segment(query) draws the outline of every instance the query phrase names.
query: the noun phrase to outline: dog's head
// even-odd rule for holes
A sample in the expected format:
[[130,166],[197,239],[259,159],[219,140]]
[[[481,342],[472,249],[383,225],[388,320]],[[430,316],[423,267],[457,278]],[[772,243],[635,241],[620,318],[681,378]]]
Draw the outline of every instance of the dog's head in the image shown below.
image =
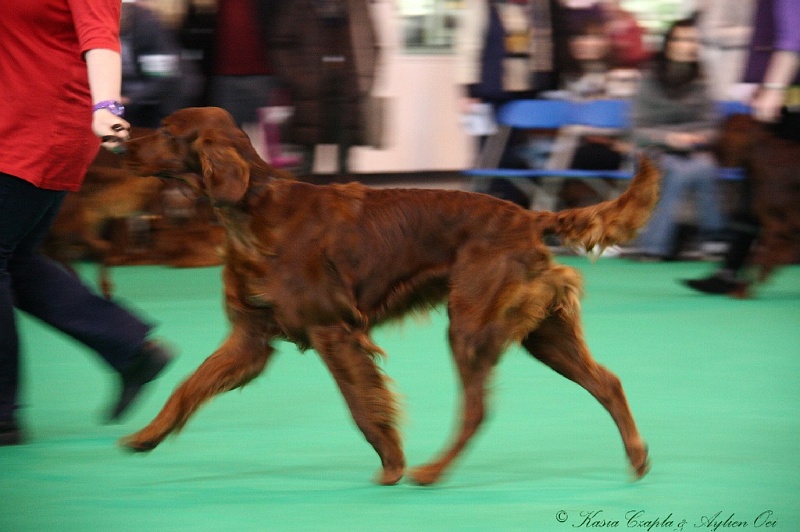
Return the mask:
[[251,163],[260,160],[245,133],[239,129],[231,116],[225,110],[214,107],[181,109],[166,117],[159,128],[152,134],[127,141],[125,163],[128,168],[139,175],[180,179],[211,199],[217,205],[234,204],[243,199],[249,184]]

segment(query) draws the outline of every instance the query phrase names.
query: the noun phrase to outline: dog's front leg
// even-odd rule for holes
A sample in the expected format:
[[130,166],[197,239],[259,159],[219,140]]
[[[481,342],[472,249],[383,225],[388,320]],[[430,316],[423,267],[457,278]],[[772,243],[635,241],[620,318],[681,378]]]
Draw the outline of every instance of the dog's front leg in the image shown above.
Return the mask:
[[180,430],[196,410],[204,403],[216,395],[245,385],[262,372],[274,350],[263,336],[252,334],[245,330],[235,329],[215,353],[205,360],[195,372],[175,390],[161,411],[150,424],[138,432],[122,439],[119,444],[134,451],[141,452],[152,450],[171,433]]
[[397,405],[393,394],[387,387],[384,377],[372,358],[381,353],[380,349],[372,343],[363,331],[351,331],[347,326],[331,327],[315,327],[310,333],[313,347],[319,354],[332,374],[345,399],[355,422],[366,438],[378,454],[382,462],[382,470],[376,479],[379,484],[386,485],[396,484],[403,476],[405,469],[405,460],[396,426]]

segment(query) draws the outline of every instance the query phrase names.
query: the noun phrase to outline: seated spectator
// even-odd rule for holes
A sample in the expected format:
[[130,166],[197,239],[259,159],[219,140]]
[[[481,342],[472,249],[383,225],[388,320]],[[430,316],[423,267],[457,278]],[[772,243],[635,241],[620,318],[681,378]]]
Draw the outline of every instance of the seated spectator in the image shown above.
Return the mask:
[[637,240],[641,259],[654,260],[668,260],[676,258],[678,247],[679,209],[693,195],[695,203],[701,237],[710,240],[716,239],[725,225],[716,183],[717,166],[708,149],[717,132],[718,122],[715,104],[710,96],[700,68],[698,31],[694,19],[683,19],[674,23],[666,34],[661,52],[656,55],[651,69],[644,75],[634,102],[633,121],[633,138],[638,146],[656,151],[663,175],[660,199],[650,221]]
[[[632,96],[635,92],[638,70],[619,66],[614,55],[606,27],[601,21],[587,20],[579,24],[571,33],[567,41],[568,53],[562,73],[561,85],[571,99],[584,100],[606,98],[623,98]],[[632,82],[627,85],[618,83],[620,79],[627,79]],[[627,77],[621,74],[630,74]]]
[[[578,25],[567,40],[568,56],[562,76],[563,91],[559,95],[580,103],[589,100],[627,98],[633,94],[638,83],[639,72],[633,69],[617,69],[611,51],[611,42],[601,20],[579,19]],[[587,170],[619,170],[624,158],[625,146],[620,140],[623,132],[574,125],[565,127],[560,130],[547,165],[551,168],[567,168]],[[567,180],[559,193],[560,201],[559,208],[568,208],[595,203],[605,198],[586,182],[578,180]]]
[[622,8],[619,0],[602,0],[599,4],[601,9],[606,33],[610,42],[612,56],[615,64],[618,68],[629,69],[639,69],[652,57],[644,42],[644,30],[638,22],[634,14]]

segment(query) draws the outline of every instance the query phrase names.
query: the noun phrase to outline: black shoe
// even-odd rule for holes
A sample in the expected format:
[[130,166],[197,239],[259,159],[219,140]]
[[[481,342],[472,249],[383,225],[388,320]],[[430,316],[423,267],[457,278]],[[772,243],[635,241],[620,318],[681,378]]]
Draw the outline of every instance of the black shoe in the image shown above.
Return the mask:
[[132,368],[126,372],[121,374],[121,390],[117,401],[107,418],[109,422],[118,421],[136,399],[145,385],[155,379],[174,357],[173,352],[164,345],[151,341],[147,341],[140,350],[138,363]]
[[685,285],[693,289],[704,293],[716,295],[737,295],[747,292],[747,283],[740,281],[725,279],[715,275],[709,277],[701,279],[689,279],[680,281]]
[[6,421],[0,421],[0,446],[20,445],[23,441],[23,435],[20,428],[14,419]]

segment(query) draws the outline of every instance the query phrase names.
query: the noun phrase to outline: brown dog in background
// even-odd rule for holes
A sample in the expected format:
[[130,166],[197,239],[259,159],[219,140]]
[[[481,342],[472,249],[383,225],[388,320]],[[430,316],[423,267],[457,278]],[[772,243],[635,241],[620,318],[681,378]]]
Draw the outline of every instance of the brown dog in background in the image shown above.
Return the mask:
[[[112,284],[108,266],[123,264],[161,264],[176,267],[191,267],[214,266],[221,263],[218,251],[224,240],[224,232],[216,222],[207,200],[185,185],[176,181],[168,183],[154,177],[146,178],[133,174],[122,166],[122,157],[102,149],[88,170],[80,191],[68,194],[48,234],[42,244],[42,252],[74,272],[71,264],[78,259],[92,259],[99,265],[98,284],[105,297],[112,297]],[[132,136],[143,136],[153,133],[153,129],[133,128]],[[138,231],[133,231],[129,224],[132,219],[144,222],[145,226]]]
[[749,191],[745,192],[745,200],[749,203],[741,208],[753,214],[760,224],[760,232],[749,261],[751,265],[758,269],[758,281],[763,282],[780,266],[792,263],[800,258],[800,143],[779,138],[766,127],[749,115],[739,114],[731,116],[723,123],[715,151],[721,167],[742,167],[746,174],[745,188],[749,187]]
[[[72,270],[72,264],[76,259],[86,257],[94,259],[99,265],[98,280],[101,290],[106,297],[111,297],[112,285],[108,269],[112,243],[106,234],[110,222],[124,219],[135,213],[150,210],[157,201],[164,184],[161,180],[154,178],[142,178],[122,168],[121,157],[102,149],[88,170],[80,191],[67,195],[49,232],[42,244],[42,252]],[[153,131],[135,128],[132,133],[140,136]]]
[[404,476],[406,463],[396,425],[397,405],[375,360],[383,351],[369,338],[372,327],[447,301],[450,343],[463,389],[463,420],[453,444],[433,461],[412,471],[412,480],[423,485],[436,482],[476,432],[485,416],[485,385],[505,348],[518,342],[536,358],[586,389],[606,408],[617,425],[635,476],[642,477],[649,467],[646,447],[638,432],[618,377],[593,360],[581,333],[579,299],[583,285],[576,270],[554,263],[542,237],[553,233],[588,251],[631,239],[647,219],[658,197],[659,172],[644,158],[629,189],[616,200],[557,213],[528,211],[508,202],[476,193],[438,190],[371,189],[359,184],[319,186],[299,182],[262,161],[227,112],[217,108],[188,108],[170,115],[154,135],[128,141],[127,164],[135,173],[182,179],[210,198],[227,233],[223,277],[227,313],[233,328],[227,340],[175,391],[157,417],[145,428],[121,441],[133,451],[151,451],[170,434],[181,429],[200,405],[218,394],[245,385],[261,373],[273,353],[272,342],[280,337],[317,352],[335,378],[355,421],[382,461],[379,484],[394,484]]

